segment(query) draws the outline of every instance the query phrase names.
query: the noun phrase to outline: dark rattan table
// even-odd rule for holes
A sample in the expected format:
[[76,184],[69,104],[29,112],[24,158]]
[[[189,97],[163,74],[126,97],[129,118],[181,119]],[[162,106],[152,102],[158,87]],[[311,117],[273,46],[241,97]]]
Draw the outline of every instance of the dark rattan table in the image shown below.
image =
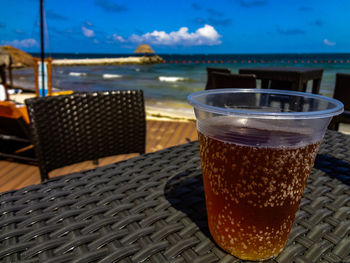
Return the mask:
[[256,78],[262,80],[261,86],[264,90],[268,88],[268,83],[270,80],[281,81],[290,81],[292,84],[291,90],[298,91],[306,92],[306,85],[307,81],[311,80],[313,81],[312,88],[312,93],[317,94],[319,93],[323,70],[322,68],[315,68],[293,67],[260,67],[258,68],[248,68],[240,69],[239,72],[241,74],[252,74],[256,75]]
[[[207,225],[199,156],[198,143],[195,142],[145,155],[126,161],[84,172],[56,178],[39,185],[35,185],[16,191],[7,192],[0,195],[0,262],[144,262],[241,262],[215,245],[210,236]],[[321,148],[307,185],[295,223],[291,232],[287,246],[279,256],[268,262],[350,262],[350,137],[333,131],[329,131]]]

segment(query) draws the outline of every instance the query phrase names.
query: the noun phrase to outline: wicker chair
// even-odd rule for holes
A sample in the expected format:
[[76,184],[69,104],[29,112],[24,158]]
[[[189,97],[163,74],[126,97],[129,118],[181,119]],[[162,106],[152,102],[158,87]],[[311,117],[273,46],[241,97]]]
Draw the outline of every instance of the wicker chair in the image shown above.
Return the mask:
[[78,93],[70,95],[46,97],[25,100],[29,113],[32,136],[37,156],[42,180],[48,179],[48,173],[57,168],[87,160],[97,160],[98,158],[120,154],[131,153],[145,153],[145,147],[146,123],[145,118],[144,99],[142,90],[134,90],[130,91],[121,91],[86,93]]
[[206,68],[207,74],[207,81],[205,89],[207,90],[209,89],[213,89],[213,82],[212,75],[214,72],[225,73],[229,73],[231,72],[230,69],[224,68],[214,68],[208,67]]
[[336,82],[333,97],[334,98],[340,101],[344,104],[344,111],[341,115],[333,117],[333,118],[328,128],[334,130],[338,130],[339,128],[339,124],[342,123],[350,123],[350,74],[341,73],[337,73],[336,76]]
[[247,74],[235,74],[225,73],[213,72],[212,75],[213,86],[212,89],[233,88],[256,88],[256,80],[255,75]]

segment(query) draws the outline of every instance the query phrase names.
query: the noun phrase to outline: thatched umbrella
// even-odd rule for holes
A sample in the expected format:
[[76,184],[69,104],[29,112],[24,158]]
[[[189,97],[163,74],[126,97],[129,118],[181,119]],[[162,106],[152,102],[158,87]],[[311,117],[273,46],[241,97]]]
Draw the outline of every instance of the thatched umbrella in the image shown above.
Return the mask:
[[34,63],[33,56],[26,52],[17,48],[10,46],[6,46],[1,47],[5,50],[11,55],[12,59],[12,67],[20,68],[21,67],[33,67],[34,65]]
[[[19,49],[14,47],[5,45],[6,46],[0,46],[0,72],[1,82],[4,85],[7,94],[7,90],[8,87],[6,77],[6,70],[8,70],[10,84],[11,89],[13,86],[12,72],[12,68],[33,67],[34,65],[34,60],[32,56],[30,54]],[[7,95],[7,100],[8,98],[8,94],[5,95]]]
[[140,54],[153,54],[155,53],[153,49],[147,44],[140,44],[134,52],[134,53],[138,54],[142,53]]

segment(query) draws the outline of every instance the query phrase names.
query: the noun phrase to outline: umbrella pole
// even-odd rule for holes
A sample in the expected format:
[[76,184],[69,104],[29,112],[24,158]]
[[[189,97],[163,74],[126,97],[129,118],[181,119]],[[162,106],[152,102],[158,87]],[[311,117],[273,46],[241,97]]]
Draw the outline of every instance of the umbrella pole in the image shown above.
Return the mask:
[[0,67],[0,77],[2,81],[4,87],[5,93],[5,100],[9,100],[8,88],[7,84],[6,75],[6,71],[5,67]]
[[44,51],[44,35],[43,22],[44,24],[43,17],[43,0],[40,0],[40,29],[41,47],[41,72],[42,78],[41,76],[42,84],[42,96],[45,96],[45,91],[44,86],[45,88],[44,69],[44,58],[45,60]]

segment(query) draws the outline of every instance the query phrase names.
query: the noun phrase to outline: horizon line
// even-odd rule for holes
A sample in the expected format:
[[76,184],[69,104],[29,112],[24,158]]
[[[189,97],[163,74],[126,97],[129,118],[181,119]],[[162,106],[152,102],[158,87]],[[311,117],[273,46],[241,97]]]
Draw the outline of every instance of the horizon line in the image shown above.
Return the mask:
[[[325,55],[329,54],[336,55],[350,55],[350,52],[303,52],[301,53],[159,53],[147,54],[150,55]],[[73,54],[77,55],[82,54],[92,54],[96,55],[100,54],[106,55],[104,54],[119,55],[132,55],[138,56],[142,54],[128,53],[109,53],[111,52],[105,53],[99,52],[95,53],[91,52],[46,52],[46,54]],[[29,52],[27,53],[34,54],[40,54],[40,52]]]

